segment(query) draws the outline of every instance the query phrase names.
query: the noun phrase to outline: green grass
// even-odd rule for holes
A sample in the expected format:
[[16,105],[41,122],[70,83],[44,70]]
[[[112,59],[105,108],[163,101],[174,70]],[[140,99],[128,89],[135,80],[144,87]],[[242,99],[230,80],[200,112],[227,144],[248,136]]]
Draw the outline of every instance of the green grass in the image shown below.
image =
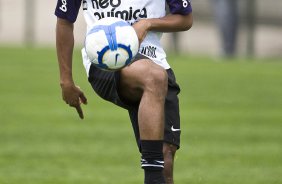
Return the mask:
[[[77,83],[84,91],[88,98],[89,104],[83,107],[86,117],[84,121],[80,120],[74,109],[69,108],[61,99],[58,71],[55,49],[39,49],[5,48],[1,47],[0,53],[0,184],[141,184],[143,179],[143,172],[139,167],[139,155],[126,111],[100,99],[94,94],[87,80],[81,61],[79,49],[75,51],[74,60],[74,77]],[[175,165],[175,184],[282,184],[282,63],[278,59],[262,60],[240,59],[216,61],[207,57],[177,56],[170,55],[169,60],[176,73],[178,82],[182,87],[181,96],[182,137],[181,148],[177,154]]]

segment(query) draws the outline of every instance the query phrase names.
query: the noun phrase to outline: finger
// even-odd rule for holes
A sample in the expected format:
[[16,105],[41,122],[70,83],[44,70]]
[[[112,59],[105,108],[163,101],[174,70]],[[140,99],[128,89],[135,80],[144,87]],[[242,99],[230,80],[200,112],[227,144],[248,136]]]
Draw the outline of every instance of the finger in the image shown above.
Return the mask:
[[79,101],[68,101],[66,102],[69,106],[74,107],[75,107],[79,105]]
[[84,119],[84,115],[82,109],[80,105],[74,107],[76,108],[78,115],[79,113],[79,117],[82,119]]
[[79,97],[80,97],[80,101],[84,104],[87,104],[87,99],[84,94],[85,93],[81,93]]

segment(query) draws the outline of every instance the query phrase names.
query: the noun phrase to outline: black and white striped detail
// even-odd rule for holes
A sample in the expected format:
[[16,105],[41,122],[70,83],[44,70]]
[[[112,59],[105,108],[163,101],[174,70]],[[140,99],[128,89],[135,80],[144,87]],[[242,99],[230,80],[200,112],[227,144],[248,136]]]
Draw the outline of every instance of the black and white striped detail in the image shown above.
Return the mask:
[[150,169],[154,170],[152,169],[156,170],[163,169],[164,167],[164,161],[162,160],[151,160],[141,159],[141,167],[144,169]]

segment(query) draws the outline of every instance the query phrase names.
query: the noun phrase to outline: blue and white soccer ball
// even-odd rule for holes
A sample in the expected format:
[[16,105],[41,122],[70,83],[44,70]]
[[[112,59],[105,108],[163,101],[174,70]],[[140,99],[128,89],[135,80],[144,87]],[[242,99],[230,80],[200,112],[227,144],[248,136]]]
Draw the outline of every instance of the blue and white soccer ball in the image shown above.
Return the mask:
[[118,70],[130,64],[135,55],[138,53],[139,43],[137,35],[134,29],[130,24],[125,21],[121,19],[112,17],[107,17],[109,18],[104,18],[96,22],[92,28],[87,34],[85,40],[85,48],[87,55],[91,62],[101,69],[106,70],[113,71]]

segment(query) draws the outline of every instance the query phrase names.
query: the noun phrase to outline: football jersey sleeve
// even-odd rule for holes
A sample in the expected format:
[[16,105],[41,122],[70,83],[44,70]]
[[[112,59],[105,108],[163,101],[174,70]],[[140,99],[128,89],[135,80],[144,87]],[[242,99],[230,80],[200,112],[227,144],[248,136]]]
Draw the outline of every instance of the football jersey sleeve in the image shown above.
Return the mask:
[[171,13],[173,14],[177,14],[186,15],[192,12],[192,11],[191,1],[189,0],[166,0],[166,2],[168,5],[170,12]]
[[81,4],[82,0],[58,0],[57,3],[57,5],[55,11],[55,15],[60,18],[65,19],[73,23],[76,21]]

